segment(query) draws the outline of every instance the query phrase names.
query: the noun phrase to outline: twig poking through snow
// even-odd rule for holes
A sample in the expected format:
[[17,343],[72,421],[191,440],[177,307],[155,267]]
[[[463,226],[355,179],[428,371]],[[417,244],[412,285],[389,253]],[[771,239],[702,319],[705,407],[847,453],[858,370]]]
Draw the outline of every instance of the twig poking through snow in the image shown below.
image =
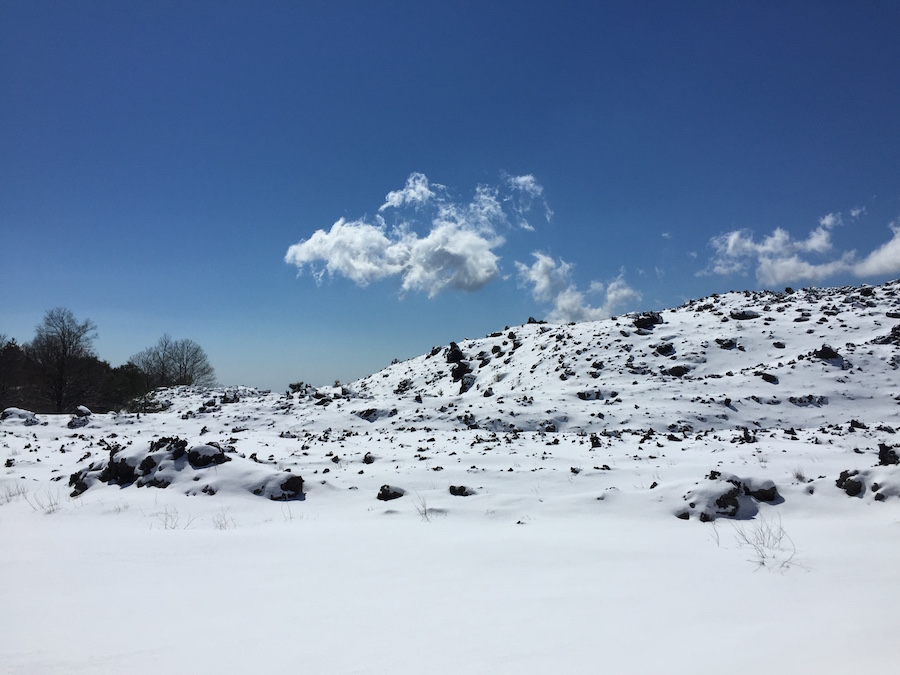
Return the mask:
[[740,547],[748,547],[752,554],[749,560],[757,565],[772,570],[785,571],[793,566],[803,567],[796,560],[797,548],[793,541],[783,527],[780,515],[768,521],[761,512],[751,526],[734,526],[736,540]]

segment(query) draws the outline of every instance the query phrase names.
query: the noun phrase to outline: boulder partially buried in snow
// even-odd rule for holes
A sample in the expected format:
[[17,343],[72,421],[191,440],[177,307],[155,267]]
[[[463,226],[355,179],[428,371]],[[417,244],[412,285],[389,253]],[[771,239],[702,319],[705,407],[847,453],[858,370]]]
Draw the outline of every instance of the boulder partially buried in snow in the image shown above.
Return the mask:
[[199,468],[214,465],[219,465],[232,460],[225,453],[223,449],[217,444],[200,444],[192,447],[188,453],[188,460],[192,467]]
[[176,437],[161,437],[142,447],[109,445],[109,459],[94,462],[70,475],[69,484],[73,489],[72,496],[77,496],[101,482],[122,487],[147,487],[180,489],[190,495],[204,494],[213,496],[221,489],[242,489],[267,498],[280,501],[304,499],[304,481],[302,477],[287,470],[280,471],[239,456],[233,448],[213,442],[188,448],[187,440]]
[[758,513],[757,501],[777,503],[782,500],[773,481],[768,480],[745,479],[734,475],[713,470],[707,475],[705,480],[684,495],[685,506],[677,511],[675,515],[682,519],[688,519],[694,514],[700,521],[705,522],[721,517],[736,519],[750,519]]
[[633,325],[638,329],[651,330],[658,324],[664,323],[660,313],[650,311],[652,312],[643,312],[632,316]]
[[406,493],[400,488],[385,484],[386,485],[382,485],[377,495],[377,499],[383,501],[390,501],[401,497]]
[[275,501],[305,500],[305,494],[303,490],[304,481],[302,477],[298,475],[284,472],[286,473],[279,473],[271,477],[262,485],[253,491],[254,494],[268,498]]
[[35,413],[27,410],[15,407],[10,407],[3,410],[0,414],[0,421],[17,422],[22,424],[25,426],[33,426],[39,424]]

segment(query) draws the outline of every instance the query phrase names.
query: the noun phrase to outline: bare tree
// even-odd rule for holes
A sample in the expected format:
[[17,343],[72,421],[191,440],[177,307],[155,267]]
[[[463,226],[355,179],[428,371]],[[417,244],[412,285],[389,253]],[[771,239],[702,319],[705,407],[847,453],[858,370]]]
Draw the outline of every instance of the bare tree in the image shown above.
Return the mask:
[[171,361],[172,339],[168,334],[164,334],[155,345],[146,349],[131,357],[130,362],[137,366],[147,378],[149,386],[154,387],[171,385],[173,381],[170,365]]
[[215,384],[215,374],[204,350],[195,342],[189,339],[184,339],[173,342],[172,355],[172,363],[176,383],[197,386],[211,386]]
[[205,352],[200,345],[190,339],[174,340],[166,333],[156,344],[131,357],[130,361],[142,371],[152,387],[178,385],[211,386],[215,384],[215,374]]
[[22,365],[24,358],[21,348],[16,343],[14,339],[10,340],[5,334],[0,334],[0,411],[16,402],[15,392],[20,389],[22,382]]
[[84,376],[84,366],[93,362],[96,358],[92,343],[96,338],[96,325],[89,319],[79,322],[70,310],[60,307],[47,311],[41,324],[37,326],[34,340],[25,349],[38,371],[38,395],[52,405],[57,412],[63,412],[68,408],[78,404],[86,392],[87,386]]

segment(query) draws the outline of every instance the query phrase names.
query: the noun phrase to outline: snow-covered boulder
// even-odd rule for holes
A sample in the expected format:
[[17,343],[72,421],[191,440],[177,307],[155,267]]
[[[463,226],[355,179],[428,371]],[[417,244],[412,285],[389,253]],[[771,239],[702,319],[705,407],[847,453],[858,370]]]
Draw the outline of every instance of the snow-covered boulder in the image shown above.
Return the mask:
[[688,519],[694,514],[703,522],[722,517],[737,519],[752,519],[758,512],[757,502],[781,503],[782,499],[774,482],[770,480],[746,479],[735,475],[713,470],[706,476],[706,480],[684,494],[685,505],[674,514],[681,519]]
[[0,421],[17,422],[22,424],[25,426],[32,426],[40,424],[34,412],[15,407],[8,407],[0,413]]

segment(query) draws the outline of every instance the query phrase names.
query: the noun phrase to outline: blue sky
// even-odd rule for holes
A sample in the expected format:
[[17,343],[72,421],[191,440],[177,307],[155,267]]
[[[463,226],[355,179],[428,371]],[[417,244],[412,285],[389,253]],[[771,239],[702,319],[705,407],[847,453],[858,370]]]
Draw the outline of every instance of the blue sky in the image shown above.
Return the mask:
[[9,2],[0,4],[0,333],[28,342],[46,310],[61,305],[99,325],[98,355],[117,366],[167,333],[203,345],[222,382],[280,389],[296,379],[320,384],[354,379],[449,341],[478,336],[535,317],[568,320],[678,305],[687,299],[729,290],[876,283],[900,276],[899,3],[589,2],[189,2]]

